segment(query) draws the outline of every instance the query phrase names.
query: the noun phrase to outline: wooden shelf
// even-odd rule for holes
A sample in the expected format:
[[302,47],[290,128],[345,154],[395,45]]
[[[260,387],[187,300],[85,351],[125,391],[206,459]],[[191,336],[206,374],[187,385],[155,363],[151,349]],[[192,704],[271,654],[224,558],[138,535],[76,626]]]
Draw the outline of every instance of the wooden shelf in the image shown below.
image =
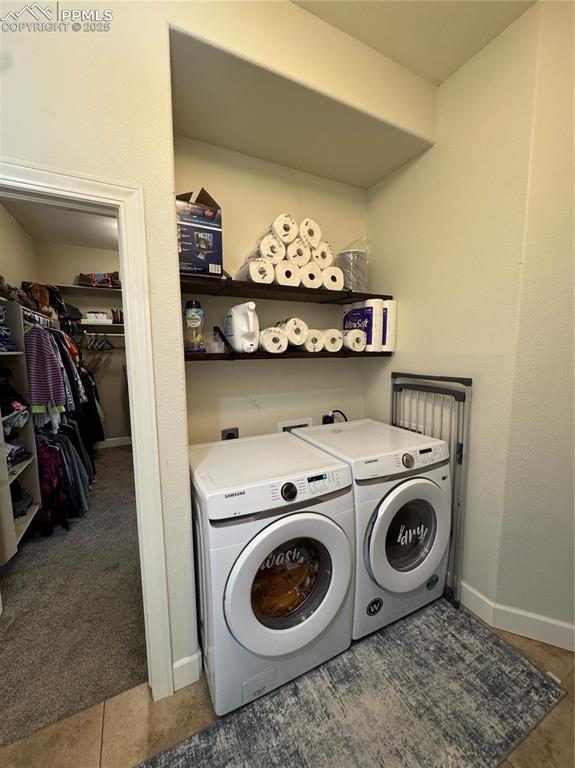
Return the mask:
[[9,356],[18,356],[23,355],[23,351],[11,351],[5,352],[7,351],[2,351],[1,353],[0,351],[0,356],[4,357],[4,356],[8,357]]
[[64,293],[74,293],[99,295],[112,294],[121,295],[123,289],[119,288],[114,288],[98,286],[63,285],[58,285],[57,288]]
[[11,467],[8,471],[9,484],[12,484],[31,464],[35,461],[36,457],[32,456],[27,459]]
[[89,333],[101,333],[103,334],[115,332],[120,334],[124,334],[124,324],[116,324],[110,323],[102,324],[96,323],[92,324],[86,323],[79,323],[79,328]]
[[373,358],[390,357],[392,353],[388,352],[375,353],[371,352],[362,352],[358,353],[347,350],[343,350],[333,353],[323,351],[315,353],[311,353],[304,350],[300,351],[291,348],[281,354],[275,354],[259,351],[252,353],[240,353],[228,352],[212,354],[197,352],[189,352],[185,353],[185,362],[251,360],[310,359],[333,359],[365,357]]
[[390,295],[365,293],[355,293],[347,290],[341,291],[335,291],[300,287],[296,288],[234,280],[229,278],[213,278],[197,275],[180,275],[181,294],[189,294],[208,295],[222,297],[240,297],[252,299],[314,303],[339,305],[379,298],[385,300],[394,298]]
[[28,509],[25,514],[19,517],[15,518],[14,522],[16,537],[16,542],[18,545],[36,514],[40,508],[40,504],[32,504]]

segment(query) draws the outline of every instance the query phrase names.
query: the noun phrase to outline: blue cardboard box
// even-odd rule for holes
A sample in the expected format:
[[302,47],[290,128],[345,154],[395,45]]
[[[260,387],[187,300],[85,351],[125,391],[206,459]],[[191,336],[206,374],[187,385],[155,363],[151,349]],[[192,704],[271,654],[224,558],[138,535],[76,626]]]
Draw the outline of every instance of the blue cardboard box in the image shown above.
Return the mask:
[[176,196],[176,203],[178,227],[178,245],[180,274],[197,274],[221,278],[223,271],[222,214],[218,204],[203,187],[192,203],[193,193],[186,193]]

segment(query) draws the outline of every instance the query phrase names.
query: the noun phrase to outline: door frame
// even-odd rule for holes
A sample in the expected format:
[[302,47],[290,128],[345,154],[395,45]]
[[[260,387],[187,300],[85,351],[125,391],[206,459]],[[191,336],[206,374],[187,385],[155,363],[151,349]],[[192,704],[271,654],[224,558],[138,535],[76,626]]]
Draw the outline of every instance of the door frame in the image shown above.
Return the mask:
[[5,197],[74,208],[86,212],[115,214],[118,221],[118,244],[123,290],[123,305],[138,531],[149,682],[154,700],[174,693],[166,558],[156,415],[156,404],[150,312],[143,188],[116,184],[112,182],[77,176],[2,158],[0,162],[0,194]]

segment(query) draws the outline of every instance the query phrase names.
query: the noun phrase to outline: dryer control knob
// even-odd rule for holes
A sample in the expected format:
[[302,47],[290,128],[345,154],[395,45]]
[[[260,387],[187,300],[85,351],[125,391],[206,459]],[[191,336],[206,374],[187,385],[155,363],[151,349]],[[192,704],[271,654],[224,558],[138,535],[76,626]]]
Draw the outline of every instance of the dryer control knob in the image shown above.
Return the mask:
[[402,457],[402,462],[405,467],[409,469],[413,468],[415,461],[413,455],[412,455],[408,453],[404,453]]
[[295,485],[291,482],[287,482],[282,486],[281,490],[281,494],[285,501],[292,501],[296,499],[297,493],[297,489]]

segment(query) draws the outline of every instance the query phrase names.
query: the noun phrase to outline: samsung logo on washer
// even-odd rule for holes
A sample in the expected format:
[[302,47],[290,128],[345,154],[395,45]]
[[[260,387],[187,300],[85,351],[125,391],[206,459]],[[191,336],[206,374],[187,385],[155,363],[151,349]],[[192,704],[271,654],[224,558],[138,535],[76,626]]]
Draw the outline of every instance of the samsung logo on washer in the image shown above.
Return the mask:
[[244,496],[247,494],[246,493],[243,489],[242,491],[238,491],[227,493],[225,494],[224,498],[226,499],[240,496]]

